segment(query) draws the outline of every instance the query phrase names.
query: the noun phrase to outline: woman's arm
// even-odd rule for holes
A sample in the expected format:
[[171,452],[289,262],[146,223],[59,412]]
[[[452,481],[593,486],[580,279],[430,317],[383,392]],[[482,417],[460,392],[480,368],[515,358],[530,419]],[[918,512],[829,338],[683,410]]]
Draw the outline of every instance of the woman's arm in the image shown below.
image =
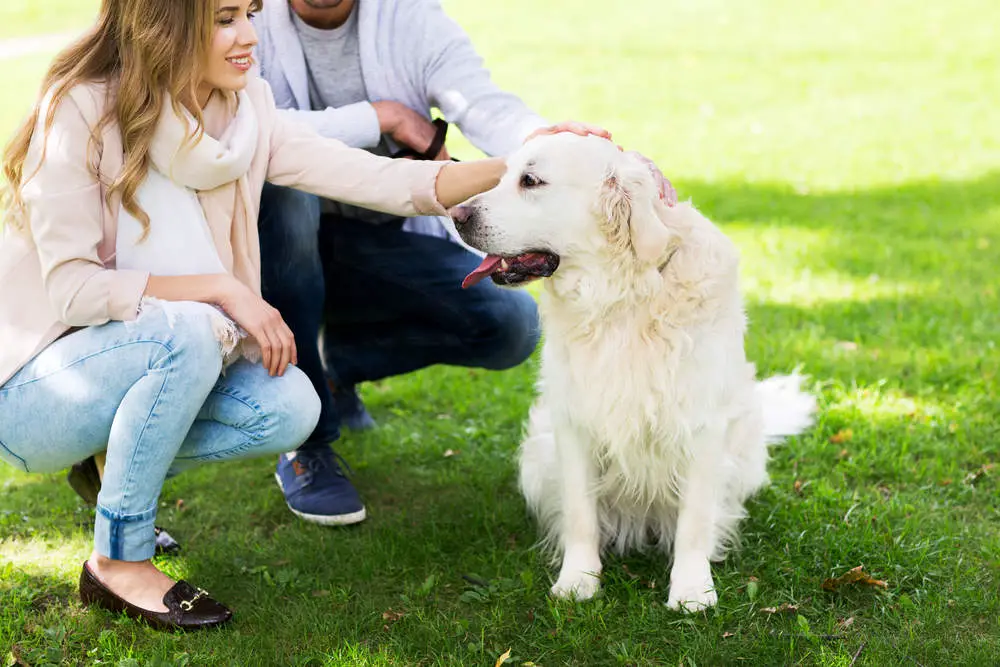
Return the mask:
[[495,186],[505,171],[503,159],[490,159],[459,163],[392,159],[377,156],[363,150],[351,148],[339,141],[319,136],[312,128],[275,109],[270,89],[260,81],[256,90],[252,90],[261,122],[270,126],[270,152],[266,179],[274,184],[294,188],[353,205],[402,216],[431,215],[446,215],[447,209]]
[[436,195],[438,202],[446,209],[456,206],[476,195],[489,190],[498,185],[506,170],[506,161],[500,157],[463,162],[446,162],[436,180]]
[[28,153],[24,172],[28,177],[21,190],[27,209],[27,222],[40,260],[45,288],[52,306],[62,322],[70,326],[99,325],[111,320],[130,320],[135,319],[149,274],[139,271],[118,271],[106,269],[97,252],[103,238],[104,204],[99,183],[91,168],[90,140],[92,129],[84,117],[75,97],[96,94],[84,84],[71,90],[60,102],[55,112],[52,125],[46,131],[43,123],[50,103],[43,103],[38,124]]
[[[272,127],[267,180],[277,185],[290,187],[357,206],[402,216],[445,215],[448,209],[496,186],[506,171],[506,161],[500,157],[458,163],[384,158],[359,149],[350,148],[337,140],[321,137],[312,128],[276,111],[270,89],[262,81],[259,93],[264,96],[260,113]],[[580,123],[564,123],[536,130],[532,135],[571,131],[580,135],[594,134],[610,139],[610,134],[600,128]]]

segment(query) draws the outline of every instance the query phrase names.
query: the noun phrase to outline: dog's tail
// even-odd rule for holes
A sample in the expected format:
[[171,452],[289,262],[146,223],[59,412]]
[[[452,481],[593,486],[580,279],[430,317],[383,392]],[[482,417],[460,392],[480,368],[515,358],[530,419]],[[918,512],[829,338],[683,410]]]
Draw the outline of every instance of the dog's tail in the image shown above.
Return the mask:
[[756,389],[762,405],[764,435],[768,444],[777,444],[787,437],[800,434],[812,425],[816,407],[816,398],[802,389],[803,376],[797,374],[773,376],[757,383]]

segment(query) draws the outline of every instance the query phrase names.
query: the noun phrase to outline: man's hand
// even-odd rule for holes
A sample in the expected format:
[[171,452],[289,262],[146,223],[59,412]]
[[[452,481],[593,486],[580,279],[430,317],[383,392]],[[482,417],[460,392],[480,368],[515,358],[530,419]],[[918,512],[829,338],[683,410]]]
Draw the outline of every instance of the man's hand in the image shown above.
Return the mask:
[[650,159],[636,151],[627,151],[626,154],[634,157],[648,167],[657,183],[660,198],[667,206],[672,207],[678,203],[677,193],[672,185],[655,163]]
[[[371,103],[379,118],[380,130],[383,134],[388,135],[396,142],[420,153],[425,152],[430,146],[436,134],[436,127],[425,118],[405,105],[392,101],[380,101]],[[441,151],[435,156],[435,160],[451,160],[446,148],[442,147]]]
[[594,135],[610,140],[612,135],[606,130],[597,126],[579,122],[564,122],[544,128],[540,128],[531,133],[525,140],[525,142],[535,137],[542,135],[555,134],[563,132],[570,132],[581,136]]

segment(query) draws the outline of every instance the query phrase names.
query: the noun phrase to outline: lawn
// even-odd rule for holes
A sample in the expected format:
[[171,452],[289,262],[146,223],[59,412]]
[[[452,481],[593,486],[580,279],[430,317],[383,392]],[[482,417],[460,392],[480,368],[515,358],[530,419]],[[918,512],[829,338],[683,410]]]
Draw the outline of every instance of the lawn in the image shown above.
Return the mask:
[[[740,245],[750,322],[747,350],[763,375],[800,368],[812,378],[822,406],[815,430],[774,450],[771,487],[751,503],[739,550],[715,569],[721,604],[707,613],[685,617],[665,609],[668,563],[656,554],[607,559],[604,596],[584,605],[549,599],[552,571],[532,547],[537,534],[516,490],[514,456],[536,373],[535,362],[505,373],[439,367],[363,388],[380,430],[340,441],[371,518],[356,529],[334,530],[303,524],[287,512],[267,460],[196,470],[166,484],[159,521],[186,545],[182,555],[159,561],[164,570],[202,585],[237,611],[231,628],[206,634],[166,635],[114,615],[80,608],[75,581],[89,548],[92,516],[58,475],[39,478],[0,469],[0,664],[221,665],[492,665],[510,649],[509,665],[986,665],[1000,662],[1000,379],[998,290],[1000,286],[1000,6],[993,0],[956,0],[946,3],[823,1],[632,0],[627,3],[446,0],[446,7],[470,32],[498,79],[552,119],[573,118],[604,124],[622,144],[654,157],[681,192],[710,216]],[[5,61],[6,100],[0,115],[5,137],[34,94],[45,56]],[[65,29],[82,16],[79,0],[39,3],[54,20],[5,7],[3,36]],[[888,588],[854,585],[828,593],[822,583],[859,565]],[[468,157],[473,151],[459,139],[454,150]]]

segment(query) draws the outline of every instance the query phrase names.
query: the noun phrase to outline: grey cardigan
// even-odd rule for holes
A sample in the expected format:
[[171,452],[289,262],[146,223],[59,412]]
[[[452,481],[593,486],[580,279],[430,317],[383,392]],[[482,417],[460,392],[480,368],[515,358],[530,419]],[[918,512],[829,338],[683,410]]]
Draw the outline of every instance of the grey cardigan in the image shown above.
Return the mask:
[[[492,157],[512,153],[533,130],[550,124],[530,109],[519,97],[498,89],[464,30],[445,14],[438,0],[358,0],[358,28],[362,75],[370,101],[395,100],[429,118],[431,108],[437,107],[448,122],[456,124],[473,145]],[[270,83],[278,109],[312,125],[320,134],[360,148],[371,148],[379,143],[380,133],[376,114],[369,101],[316,112],[311,110],[305,60],[287,0],[269,1],[255,21],[259,39],[257,57],[260,75]],[[454,237],[453,226],[448,219],[411,218],[404,228],[440,236],[446,230]]]

